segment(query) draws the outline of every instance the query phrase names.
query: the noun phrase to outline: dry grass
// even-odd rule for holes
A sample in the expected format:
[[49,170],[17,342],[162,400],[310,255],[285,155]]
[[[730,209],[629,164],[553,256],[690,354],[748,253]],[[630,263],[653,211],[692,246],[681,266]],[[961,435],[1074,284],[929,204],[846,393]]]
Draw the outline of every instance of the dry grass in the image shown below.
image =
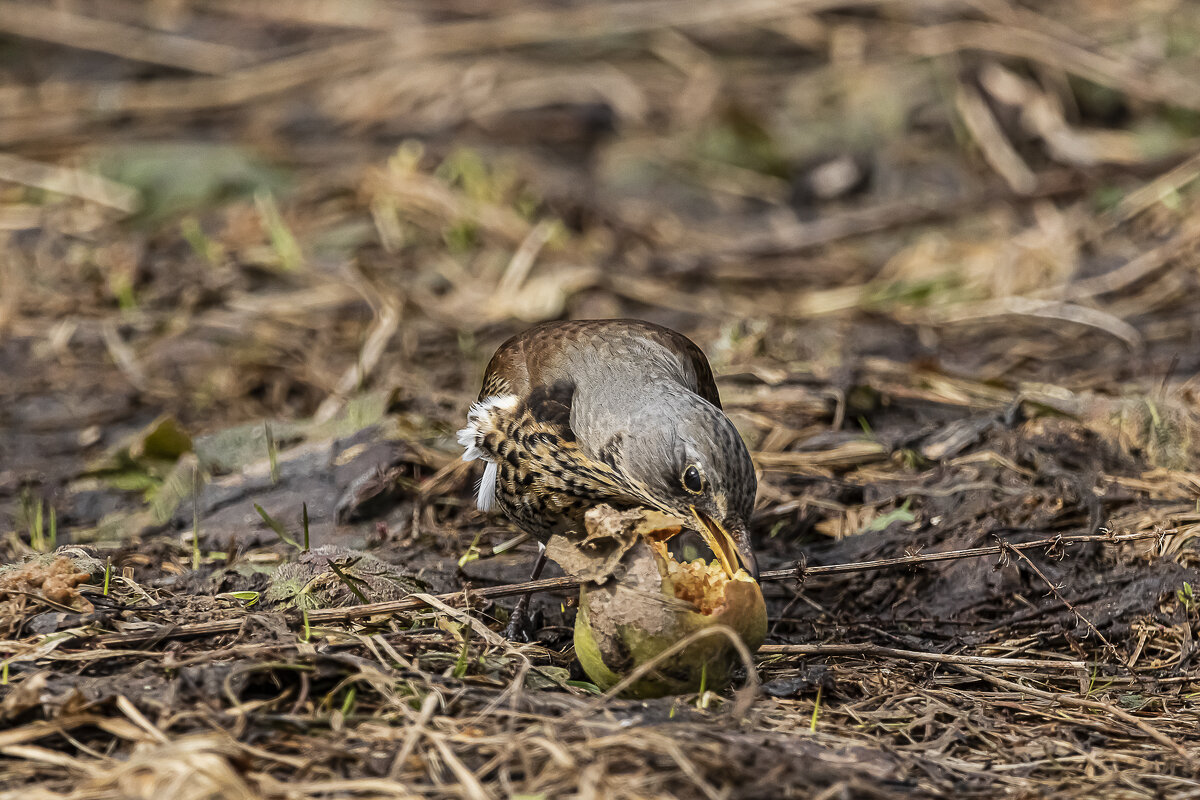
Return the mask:
[[[0,798],[631,797],[1200,797],[1197,557],[1200,210],[1200,15],[1187,3],[839,2],[835,0],[546,4],[263,2],[0,3],[0,546],[13,564],[56,541],[75,544],[67,594],[45,597],[37,580],[0,588]],[[685,329],[714,359],[724,400],[761,468],[756,530],[772,629],[745,690],[641,703],[597,695],[572,666],[570,580],[542,580],[539,642],[516,646],[496,634],[522,565],[501,545],[513,535],[470,509],[472,478],[451,437],[493,346],[524,324],[546,318],[637,315]],[[338,545],[341,560],[306,587],[346,585],[351,604],[302,612],[269,602],[267,573],[295,555],[252,508],[256,503],[293,539],[304,502],[314,545]],[[426,586],[394,601],[353,580],[367,550]],[[74,586],[84,555],[93,583]]]

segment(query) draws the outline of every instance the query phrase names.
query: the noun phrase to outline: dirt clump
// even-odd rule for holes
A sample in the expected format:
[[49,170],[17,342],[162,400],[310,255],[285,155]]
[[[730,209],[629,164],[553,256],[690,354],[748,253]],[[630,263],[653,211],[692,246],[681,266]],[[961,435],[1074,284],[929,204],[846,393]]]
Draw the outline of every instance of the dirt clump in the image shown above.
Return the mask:
[[91,581],[91,573],[79,569],[71,558],[61,555],[48,562],[43,560],[32,561],[21,567],[0,573],[0,599],[21,600],[30,594],[40,596],[53,603],[80,611],[91,611],[95,607],[82,594],[77,587]]

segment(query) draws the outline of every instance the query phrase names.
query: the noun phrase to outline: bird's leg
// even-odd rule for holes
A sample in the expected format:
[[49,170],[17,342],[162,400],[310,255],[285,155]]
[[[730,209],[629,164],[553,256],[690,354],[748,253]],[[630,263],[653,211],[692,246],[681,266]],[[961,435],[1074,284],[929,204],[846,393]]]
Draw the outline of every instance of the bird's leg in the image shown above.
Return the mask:
[[[511,615],[504,634],[510,641],[531,642],[533,637],[526,616],[532,592],[527,592],[520,597]],[[547,560],[545,544],[538,542],[539,553],[529,580],[533,581],[539,578],[545,566]]]

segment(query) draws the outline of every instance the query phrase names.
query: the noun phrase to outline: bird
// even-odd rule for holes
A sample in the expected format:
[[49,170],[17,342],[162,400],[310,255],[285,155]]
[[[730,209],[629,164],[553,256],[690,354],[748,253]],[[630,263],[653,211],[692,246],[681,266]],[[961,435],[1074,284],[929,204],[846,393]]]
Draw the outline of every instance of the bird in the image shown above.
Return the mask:
[[[746,444],[722,408],[711,366],[701,349],[683,334],[659,325],[635,319],[549,321],[524,330],[501,344],[485,370],[482,389],[467,413],[467,425],[457,432],[465,461],[482,460],[485,468],[476,493],[477,508],[485,512],[498,510],[542,545],[532,579],[536,579],[545,563],[545,542],[554,534],[582,536],[585,511],[602,503],[619,508],[648,508],[683,519],[701,536],[730,578],[741,568],[757,579],[758,570],[748,526],[757,490],[756,472]],[[527,595],[512,615],[523,616]]]

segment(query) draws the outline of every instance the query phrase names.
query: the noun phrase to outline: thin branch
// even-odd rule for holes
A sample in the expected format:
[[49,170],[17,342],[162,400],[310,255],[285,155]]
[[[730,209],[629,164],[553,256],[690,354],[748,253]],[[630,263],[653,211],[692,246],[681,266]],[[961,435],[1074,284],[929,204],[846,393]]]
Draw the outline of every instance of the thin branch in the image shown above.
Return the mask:
[[975,22],[952,22],[918,29],[911,34],[910,43],[913,52],[926,57],[941,56],[968,50],[982,51],[1050,65],[1105,86],[1115,88],[1141,99],[1167,103],[1191,109],[1200,109],[1200,85],[1191,78],[1164,68],[1154,69],[1130,59],[1092,51],[1061,40],[1046,32],[993,23]]
[[1037,177],[1024,161],[1011,143],[980,93],[971,85],[964,81],[959,81],[954,98],[955,106],[964,124],[979,147],[984,158],[1017,195],[1027,195],[1037,187]]
[[853,563],[804,567],[799,564],[792,568],[766,571],[760,574],[760,581],[785,580],[789,578],[803,579],[811,576],[865,571],[924,563],[1003,554],[1007,548],[1020,551],[1042,548],[1064,547],[1076,544],[1099,542],[1110,543],[1121,543],[1160,538],[1171,535],[1172,531],[1160,532],[1146,532],[1120,535],[1096,534],[1069,536],[1060,536],[1028,542],[972,548]]
[[0,153],[0,182],[9,182],[77,198],[113,209],[125,215],[135,213],[141,205],[141,196],[137,190],[89,171],[31,160],[8,153]]
[[1025,316],[1062,321],[1098,329],[1108,333],[1136,351],[1144,348],[1144,340],[1137,328],[1114,315],[1099,309],[1071,303],[1048,300],[1042,300],[1019,296],[1008,296],[972,303],[963,303],[930,315],[935,322],[945,324],[969,322],[976,323],[1000,316]]
[[956,669],[1002,688],[1058,703],[1065,706],[1101,711],[1133,726],[1157,742],[1175,751],[1189,764],[1194,762],[1193,755],[1172,739],[1152,726],[1147,721],[1113,705],[1105,702],[1037,689],[991,675],[964,665],[955,665]]
[[26,2],[11,2],[4,0],[0,2],[0,30],[6,33],[51,43],[103,53],[123,58],[207,74],[224,74],[251,60],[252,54],[236,47],[123,24],[112,20],[80,15],[58,7],[43,7]]
[[[967,549],[854,563],[806,567],[799,563],[792,568],[768,571],[760,574],[760,581],[803,579],[816,575],[849,573],[934,562],[1003,554],[1007,546],[1017,550],[1060,547],[1089,542],[1121,543],[1162,538],[1172,533],[1168,531],[1115,535],[1093,535],[1061,536],[1029,542]],[[79,639],[106,646],[198,636],[209,636],[238,632],[244,623],[244,617],[135,632],[107,634],[96,636],[80,632]],[[403,599],[338,608],[319,609],[308,612],[308,623],[312,625],[346,622],[357,619],[428,608],[429,604],[421,598],[410,596]],[[483,588],[466,592],[454,592],[436,596],[437,600],[454,605],[466,595],[473,600],[489,600],[529,593],[574,590],[580,582],[572,578],[560,577]]]
[[1075,608],[1061,593],[1057,585],[1047,577],[1041,569],[1029,559],[1027,555],[1016,550],[1006,543],[1002,542],[1000,546],[1004,548],[1005,553],[1012,552],[1030,568],[1049,588],[1052,594],[1081,622],[1100,639],[1104,646],[1106,652],[1116,658],[1121,665],[1133,675],[1132,665],[1126,662],[1114,646],[1095,626],[1090,620]]
[[858,656],[881,656],[905,660],[952,664],[1007,668],[1088,670],[1089,665],[1082,661],[1012,658],[924,652],[894,648],[868,643],[853,644],[828,644],[806,645],[798,644],[764,645],[757,651],[761,655],[799,655],[814,656],[835,655]]

